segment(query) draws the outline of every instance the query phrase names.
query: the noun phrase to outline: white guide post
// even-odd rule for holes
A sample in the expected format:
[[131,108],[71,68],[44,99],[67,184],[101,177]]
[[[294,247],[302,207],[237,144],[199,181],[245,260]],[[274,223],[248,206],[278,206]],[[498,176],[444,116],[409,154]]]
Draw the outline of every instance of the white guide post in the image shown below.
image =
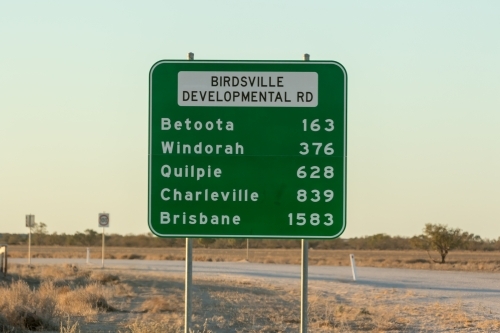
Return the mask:
[[0,273],[3,273],[5,277],[7,275],[8,257],[8,245],[6,244],[2,244],[4,245],[0,245]]
[[[190,333],[191,320],[192,312],[191,302],[192,282],[192,239],[186,238],[186,258],[185,265],[186,263],[185,270],[185,310],[184,333]],[[188,55],[188,60],[194,60],[194,53],[190,52]]]
[[90,264],[90,248],[87,247],[86,256],[86,263],[87,265]]
[[350,254],[350,259],[352,271],[353,281],[356,281],[356,266],[355,261],[354,254]]

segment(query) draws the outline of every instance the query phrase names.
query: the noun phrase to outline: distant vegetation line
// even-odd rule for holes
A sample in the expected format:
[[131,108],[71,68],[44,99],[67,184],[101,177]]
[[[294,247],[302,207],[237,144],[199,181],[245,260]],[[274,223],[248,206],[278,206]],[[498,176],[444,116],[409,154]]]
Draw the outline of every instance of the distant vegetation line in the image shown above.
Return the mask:
[[[421,241],[425,234],[411,237],[391,236],[384,234],[376,234],[376,235],[346,239],[341,238],[330,240],[309,240],[310,247],[316,249],[342,249],[365,250],[407,250],[423,248]],[[94,230],[90,229],[72,234],[47,233],[47,227],[44,223],[40,223],[33,229],[32,238],[32,245],[39,246],[101,246],[102,235]],[[185,238],[158,238],[150,233],[137,235],[126,235],[112,234],[106,235],[106,246],[117,247],[149,247],[153,248],[170,247],[185,247]],[[452,249],[459,249],[477,251],[500,251],[500,238],[493,240],[480,238],[469,233],[467,239],[455,245]],[[208,239],[199,239],[194,243],[196,247],[217,248],[246,248],[246,239]],[[301,244],[300,240],[264,239],[250,239],[250,247],[255,248],[300,248]],[[25,234],[2,233],[0,237],[0,244],[19,245],[26,245],[29,237]]]

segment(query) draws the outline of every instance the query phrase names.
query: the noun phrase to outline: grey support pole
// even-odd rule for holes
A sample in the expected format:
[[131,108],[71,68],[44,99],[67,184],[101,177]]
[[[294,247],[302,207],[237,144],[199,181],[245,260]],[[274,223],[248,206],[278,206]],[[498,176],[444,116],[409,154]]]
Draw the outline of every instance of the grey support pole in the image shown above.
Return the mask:
[[185,280],[185,328],[184,333],[190,333],[190,329],[192,312],[191,302],[192,284],[192,239],[186,238],[186,243]]
[[308,319],[307,315],[308,305],[308,240],[302,239],[301,267],[301,322],[300,333],[307,333],[308,329]]
[[[192,312],[191,302],[192,284],[192,239],[186,238],[185,275],[185,310],[184,333],[190,333],[191,320]],[[194,60],[194,53],[190,52],[188,55],[188,60]]]
[[[301,320],[300,333],[308,333],[308,318],[307,314],[308,308],[308,241],[302,238],[301,267]],[[303,61],[309,61],[311,56],[307,53],[303,55]]]
[[[308,269],[309,261],[308,263],[309,248],[309,244],[307,240],[303,238],[302,243],[302,253],[301,260],[302,264],[301,268],[300,289],[300,333],[307,333],[307,299],[308,293],[307,294],[308,273],[309,275]],[[309,61],[309,54],[305,52],[303,60],[305,61]]]
[[31,228],[32,230],[31,226],[31,222],[30,220],[29,232],[29,236],[28,253],[28,265],[31,265]]
[[102,231],[102,263],[101,268],[104,268],[105,249],[105,229],[103,226]]

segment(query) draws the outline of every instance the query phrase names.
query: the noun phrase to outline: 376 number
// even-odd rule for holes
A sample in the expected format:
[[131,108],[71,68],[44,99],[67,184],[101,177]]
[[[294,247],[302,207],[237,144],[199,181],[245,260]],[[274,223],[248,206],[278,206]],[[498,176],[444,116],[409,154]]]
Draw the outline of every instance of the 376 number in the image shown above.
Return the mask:
[[[323,148],[323,143],[318,142],[314,142],[310,144],[314,147],[312,148],[313,150],[315,146],[315,155],[319,155],[320,151],[323,150],[324,154],[327,155],[331,155],[335,152],[332,146],[332,143],[327,143]],[[299,144],[302,148],[301,152],[300,150],[299,152],[301,155],[305,155],[309,154],[309,143],[305,143],[303,142]]]

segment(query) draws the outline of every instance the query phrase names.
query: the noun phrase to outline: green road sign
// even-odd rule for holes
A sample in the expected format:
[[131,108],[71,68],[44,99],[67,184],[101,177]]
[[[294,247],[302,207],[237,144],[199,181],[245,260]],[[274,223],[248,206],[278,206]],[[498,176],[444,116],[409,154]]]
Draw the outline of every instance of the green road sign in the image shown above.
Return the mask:
[[346,165],[347,73],[339,63],[328,61],[176,61],[157,62],[150,71],[149,148],[149,187],[148,220],[151,231],[159,237],[205,237],[292,238],[326,239],[340,236],[346,227]]

